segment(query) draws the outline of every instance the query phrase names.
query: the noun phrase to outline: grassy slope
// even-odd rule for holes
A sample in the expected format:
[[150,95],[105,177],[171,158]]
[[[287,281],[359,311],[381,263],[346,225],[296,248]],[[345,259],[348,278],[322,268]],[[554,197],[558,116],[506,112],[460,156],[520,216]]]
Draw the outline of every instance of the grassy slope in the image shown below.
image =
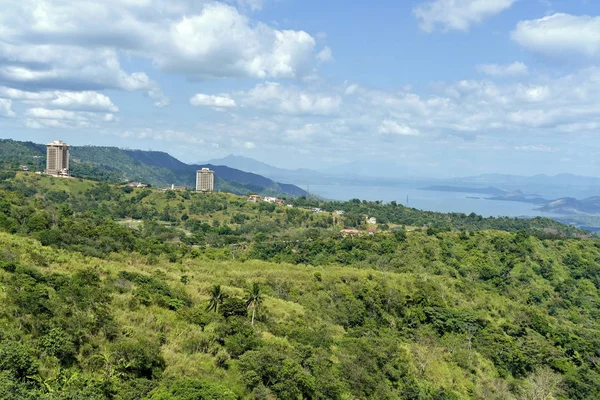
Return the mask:
[[[459,281],[445,277],[425,276],[412,273],[402,274],[334,267],[318,270],[322,275],[322,282],[315,282],[314,272],[318,271],[310,267],[274,264],[254,261],[244,263],[230,262],[187,262],[183,265],[175,265],[166,263],[150,266],[124,256],[108,261],[81,257],[70,253],[44,248],[36,242],[0,234],[0,245],[13,254],[18,254],[19,261],[28,264],[44,265],[43,270],[68,274],[92,266],[106,278],[112,276],[123,270],[139,272],[160,277],[174,285],[178,285],[182,275],[187,275],[192,279],[185,289],[197,303],[206,303],[210,286],[220,282],[227,293],[242,296],[249,281],[259,281],[267,287],[267,282],[286,283],[292,285],[294,293],[289,300],[280,299],[271,291],[264,304],[276,326],[289,329],[297,325],[305,325],[307,317],[309,322],[318,325],[325,324],[334,335],[334,341],[342,341],[347,334],[343,327],[327,320],[327,310],[322,308],[322,296],[328,287],[343,287],[351,291],[353,286],[362,285],[366,287],[382,282],[408,295],[415,292],[415,283],[424,279],[441,289],[441,294],[456,309],[474,311],[493,319],[522,307],[515,302],[507,301],[499,295],[476,291],[467,296],[463,293]],[[166,344],[161,348],[167,363],[165,378],[175,378],[204,376],[233,388],[239,395],[243,394],[243,385],[234,363],[228,372],[214,366],[213,357],[206,354],[190,354],[184,350],[186,340],[202,334],[199,328],[178,319],[175,312],[156,307],[127,310],[132,297],[129,293],[115,296],[113,304],[118,322],[125,329],[147,337],[156,338],[161,332],[166,334]],[[482,387],[486,380],[493,380],[497,375],[492,363],[477,354],[473,354],[473,366],[470,372],[457,367],[446,347],[441,343],[421,343],[409,341],[398,345],[414,353],[411,367],[417,371],[422,357],[427,359],[427,367],[420,375],[434,386],[465,394],[460,398],[469,398],[466,394]],[[288,340],[270,332],[268,324],[260,323],[258,328],[267,343]],[[336,357],[335,349],[331,357]]]
[[[550,306],[557,300],[543,293],[554,293],[555,287],[569,278],[572,272],[558,261],[565,252],[581,250],[581,246],[575,242],[550,244],[532,239],[531,244],[536,260],[516,265],[510,273],[518,284],[503,293],[491,290],[476,280],[481,257],[489,257],[489,240],[497,237],[509,239],[515,235],[498,232],[487,232],[473,242],[478,245],[470,250],[457,249],[456,257],[465,260],[455,278],[443,271],[438,259],[422,263],[423,254],[440,252],[439,239],[417,234],[412,237],[406,250],[404,272],[382,272],[375,269],[362,269],[332,266],[325,268],[268,263],[257,261],[238,262],[234,261],[184,260],[180,265],[161,261],[157,265],[147,265],[142,258],[126,255],[115,255],[109,260],[94,259],[63,251],[43,247],[35,241],[0,233],[0,247],[26,265],[36,265],[45,272],[72,274],[76,271],[92,267],[106,279],[115,278],[120,270],[139,272],[157,277],[186,291],[196,304],[206,305],[211,284],[222,284],[229,295],[242,297],[250,282],[260,282],[266,292],[265,309],[268,315],[258,323],[257,328],[266,346],[284,343],[291,346],[298,346],[286,336],[297,327],[323,327],[332,337],[333,343],[329,349],[331,360],[350,357],[342,344],[358,333],[345,329],[336,318],[340,311],[331,295],[345,293],[356,295],[383,286],[389,289],[390,302],[399,294],[404,298],[415,298],[422,294],[423,285],[435,288],[435,294],[445,306],[457,312],[475,316],[496,327],[522,325],[536,309],[532,304],[532,296],[545,298],[543,306]],[[408,328],[409,335],[393,333],[407,330],[396,326],[399,321],[390,314],[388,318],[392,330],[385,333],[397,339],[398,351],[405,351],[408,356],[409,370],[428,386],[453,393],[460,399],[479,397],[486,391],[499,391],[497,380],[501,375],[488,356],[470,348],[469,340],[464,334],[452,333],[439,337],[427,326]],[[235,359],[228,370],[216,367],[214,356],[200,352],[189,352],[189,340],[199,340],[212,332],[214,326],[209,323],[204,332],[197,326],[183,321],[176,312],[155,306],[131,308],[132,292],[113,295],[113,311],[121,329],[147,338],[156,339],[166,334],[161,350],[166,361],[165,378],[199,377],[224,384],[241,396],[245,393],[244,384]],[[580,302],[591,301],[588,294],[579,292],[594,289],[582,281],[573,295],[573,306],[543,318],[553,328],[581,338],[599,337],[597,316],[585,314]],[[529,333],[517,340],[525,349],[533,343],[547,343],[543,336],[529,328]],[[547,280],[533,272],[543,259],[553,264],[552,280]],[[600,258],[599,250],[586,245],[587,257]],[[180,282],[183,275],[190,278],[185,288]],[[315,278],[316,271],[320,273],[321,281]],[[521,385],[523,381],[516,379],[513,384]],[[446,235],[443,240],[456,239]],[[504,376],[508,383],[512,378]]]

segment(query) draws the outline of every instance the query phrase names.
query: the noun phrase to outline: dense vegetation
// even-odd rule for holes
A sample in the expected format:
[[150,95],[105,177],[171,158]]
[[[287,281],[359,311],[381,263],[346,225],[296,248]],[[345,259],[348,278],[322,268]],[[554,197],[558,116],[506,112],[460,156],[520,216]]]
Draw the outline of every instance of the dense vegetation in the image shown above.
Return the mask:
[[[127,181],[140,181],[155,186],[180,185],[190,187],[195,187],[195,176],[196,170],[206,166],[185,164],[164,152],[133,150],[126,150],[113,147],[83,146],[71,148],[71,169],[73,176],[111,183],[117,183]],[[247,194],[253,192],[269,195],[277,195],[286,194],[296,196],[306,195],[305,191],[293,185],[275,182],[262,176],[223,166],[205,165],[216,172],[215,186],[217,190],[240,194]],[[44,145],[27,142],[0,139],[0,168],[17,168],[22,165],[26,165],[33,171],[44,170],[46,154]]]
[[[427,213],[398,205],[358,202],[317,204],[324,209],[344,209],[345,215],[301,209],[318,205],[298,198],[294,208],[249,202],[235,195],[138,190],[74,179],[56,179],[26,174],[2,173],[0,180],[0,249],[0,383],[1,399],[298,399],[397,399],[600,399],[600,242],[574,229],[546,220],[487,219],[472,215]],[[378,217],[380,234],[342,237],[339,229],[354,227],[366,232],[365,215]]]

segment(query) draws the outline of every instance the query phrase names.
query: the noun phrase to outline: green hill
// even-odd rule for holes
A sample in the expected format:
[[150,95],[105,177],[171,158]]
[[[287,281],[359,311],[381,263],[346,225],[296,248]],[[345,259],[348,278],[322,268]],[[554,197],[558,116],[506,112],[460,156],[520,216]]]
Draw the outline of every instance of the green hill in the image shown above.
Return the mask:
[[[426,213],[396,205],[357,202],[322,204],[348,210],[344,216],[328,212],[312,213],[300,198],[294,208],[249,202],[235,195],[137,190],[77,179],[59,179],[23,173],[3,172],[0,177],[0,387],[2,399],[335,399],[600,399],[600,242],[572,228],[543,220],[486,219],[469,216]],[[367,235],[361,211],[375,212],[390,225],[411,224],[410,230],[393,230]],[[352,226],[365,234],[344,237],[339,229]]]
[[[195,188],[195,172],[203,166],[185,164],[164,152],[133,150],[125,150],[114,147],[88,146],[73,146],[71,150],[71,169],[74,176],[89,179],[99,180],[114,183],[129,181],[139,181],[156,186],[167,186],[173,184]],[[214,167],[216,174],[215,184],[217,189],[239,194],[258,193],[268,195],[281,195],[302,196],[308,193],[293,185],[279,183],[258,175],[223,166]],[[0,166],[16,168],[22,165],[28,165],[33,170],[43,170],[45,163],[45,146],[28,142],[22,142],[11,140],[0,140]]]

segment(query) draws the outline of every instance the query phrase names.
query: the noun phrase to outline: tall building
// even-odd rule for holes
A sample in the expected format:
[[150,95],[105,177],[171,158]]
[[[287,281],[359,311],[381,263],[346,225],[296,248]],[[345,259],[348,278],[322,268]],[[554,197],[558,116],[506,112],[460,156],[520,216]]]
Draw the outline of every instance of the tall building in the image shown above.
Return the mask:
[[46,173],[51,175],[62,176],[70,176],[69,165],[69,145],[61,141],[55,141],[47,144],[47,156]]
[[208,168],[203,168],[197,171],[196,182],[196,191],[208,192],[212,192],[214,189],[214,172]]

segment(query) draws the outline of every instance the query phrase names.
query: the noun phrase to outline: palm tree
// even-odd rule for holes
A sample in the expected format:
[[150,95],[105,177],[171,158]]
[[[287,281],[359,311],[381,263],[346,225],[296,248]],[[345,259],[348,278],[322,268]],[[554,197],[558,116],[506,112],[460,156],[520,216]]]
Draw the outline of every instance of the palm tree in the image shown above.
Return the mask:
[[211,299],[210,297],[209,303],[206,309],[208,311],[213,311],[218,312],[219,305],[222,304],[225,296],[223,291],[222,290],[220,285],[214,285],[210,293]]
[[248,291],[247,297],[246,304],[248,308],[252,308],[252,320],[251,324],[254,325],[255,314],[258,307],[259,309],[263,301],[263,298],[261,294],[260,287],[259,283],[254,282],[251,287]]

